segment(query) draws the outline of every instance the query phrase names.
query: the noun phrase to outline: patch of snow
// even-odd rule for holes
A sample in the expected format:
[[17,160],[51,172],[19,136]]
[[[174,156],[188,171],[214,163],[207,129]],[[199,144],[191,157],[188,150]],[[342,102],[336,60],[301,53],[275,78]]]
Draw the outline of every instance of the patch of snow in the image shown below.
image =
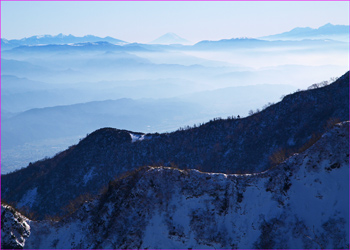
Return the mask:
[[141,141],[145,139],[151,139],[151,136],[147,136],[144,134],[137,134],[129,133],[131,137],[132,141],[132,143],[136,142],[137,141]]
[[32,207],[33,203],[34,204],[37,194],[37,187],[36,187],[32,189],[27,191],[22,197],[22,199],[17,203],[18,207]]
[[88,182],[89,181],[90,181],[94,175],[94,173],[93,173],[95,168],[91,168],[89,172],[85,174],[83,178],[84,184],[85,186]]
[[164,215],[160,214],[155,214],[149,222],[149,223],[145,231],[145,234],[143,240],[142,248],[153,248],[154,246],[157,248],[177,248],[173,241],[172,240],[168,238],[168,229],[163,220]]
[[137,141],[141,138],[141,135],[140,135],[129,133],[131,137],[132,140],[132,144],[133,143]]

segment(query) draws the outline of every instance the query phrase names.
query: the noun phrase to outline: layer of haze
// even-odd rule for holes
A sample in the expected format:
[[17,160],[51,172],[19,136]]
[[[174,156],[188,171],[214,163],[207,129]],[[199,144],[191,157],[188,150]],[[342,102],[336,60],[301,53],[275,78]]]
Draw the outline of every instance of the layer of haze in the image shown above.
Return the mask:
[[219,1],[205,2],[185,2],[181,1],[159,2],[130,2],[124,1],[108,2],[79,2],[64,1],[56,2],[34,1],[1,1],[1,37],[8,39],[18,39],[35,35],[42,35],[47,34],[56,35],[60,33],[81,36],[91,34],[104,37],[111,36],[129,42],[138,42],[145,43],[151,41],[167,32],[172,32],[192,42],[197,42],[203,40],[216,40],[235,37],[257,37],[284,32],[297,27],[306,27],[317,28],[327,23],[348,25],[349,21],[349,1],[330,1],[256,2]]

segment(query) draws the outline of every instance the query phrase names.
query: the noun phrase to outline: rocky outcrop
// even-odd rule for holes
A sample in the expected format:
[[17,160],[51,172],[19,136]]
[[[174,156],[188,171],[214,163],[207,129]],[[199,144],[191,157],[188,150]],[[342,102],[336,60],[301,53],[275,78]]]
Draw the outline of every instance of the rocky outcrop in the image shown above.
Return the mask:
[[9,205],[2,204],[1,207],[1,249],[23,249],[26,240],[30,234],[30,228],[29,224],[30,220],[21,214]]

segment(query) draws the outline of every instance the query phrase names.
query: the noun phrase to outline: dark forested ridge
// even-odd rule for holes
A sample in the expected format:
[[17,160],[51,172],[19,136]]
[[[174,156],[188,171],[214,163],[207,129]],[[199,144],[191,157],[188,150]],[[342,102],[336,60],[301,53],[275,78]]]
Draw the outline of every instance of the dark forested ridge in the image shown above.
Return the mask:
[[[110,128],[99,129],[89,135],[79,143],[49,159],[30,164],[27,168],[2,176],[1,189],[2,197],[10,203],[17,203],[35,213],[42,219],[46,215],[64,214],[63,208],[72,200],[83,194],[89,193],[96,194],[110,181],[122,173],[147,165],[177,166],[179,168],[195,168],[207,172],[241,173],[262,172],[293,153],[301,151],[316,140],[336,122],[349,120],[349,71],[335,82],[330,85],[320,88],[298,92],[284,97],[282,101],[248,117],[240,119],[216,119],[198,127],[181,130],[171,133],[145,135],[129,131]],[[32,203],[25,202],[29,195],[35,193],[35,198]]]

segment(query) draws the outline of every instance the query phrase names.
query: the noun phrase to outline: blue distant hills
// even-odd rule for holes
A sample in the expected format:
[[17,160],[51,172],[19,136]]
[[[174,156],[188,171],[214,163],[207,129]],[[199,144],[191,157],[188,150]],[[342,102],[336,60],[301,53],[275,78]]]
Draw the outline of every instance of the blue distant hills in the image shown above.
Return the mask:
[[[242,43],[251,45],[257,43],[261,44],[262,43],[261,39],[270,41],[279,40],[289,40],[296,41],[294,40],[317,39],[326,40],[330,39],[345,42],[349,42],[349,25],[334,25],[329,23],[316,29],[308,27],[298,27],[286,32],[278,34],[261,37],[256,39],[250,38],[244,38],[225,39],[218,41],[201,41],[195,45],[196,48],[210,46],[214,43],[217,47],[218,43],[224,46],[229,46],[233,44]],[[4,38],[1,38],[1,50],[6,50],[21,46],[45,45],[54,44],[60,45],[65,44],[90,43],[99,43],[105,45],[106,42],[115,45],[123,45],[128,44],[128,42],[108,36],[103,38],[98,36],[88,35],[81,37],[77,37],[73,35],[67,35],[59,34],[55,36],[50,35],[34,36],[28,38],[8,40]],[[173,33],[169,33],[151,42],[154,44],[183,44],[181,45],[189,44],[189,42]]]
[[261,37],[261,39],[272,40],[291,40],[314,39],[330,39],[344,41],[348,41],[349,37],[349,25],[334,25],[330,23],[315,29],[308,27],[298,27],[286,32],[278,34]]
[[55,36],[49,35],[38,36],[34,36],[26,38],[9,40],[1,38],[1,49],[9,49],[20,46],[32,45],[36,45],[59,44],[65,44],[86,43],[103,42],[107,42],[113,44],[121,45],[122,44],[126,44],[127,42],[117,39],[108,36],[103,38],[98,36],[88,35],[82,37],[78,37],[71,35],[63,35],[62,33]]

